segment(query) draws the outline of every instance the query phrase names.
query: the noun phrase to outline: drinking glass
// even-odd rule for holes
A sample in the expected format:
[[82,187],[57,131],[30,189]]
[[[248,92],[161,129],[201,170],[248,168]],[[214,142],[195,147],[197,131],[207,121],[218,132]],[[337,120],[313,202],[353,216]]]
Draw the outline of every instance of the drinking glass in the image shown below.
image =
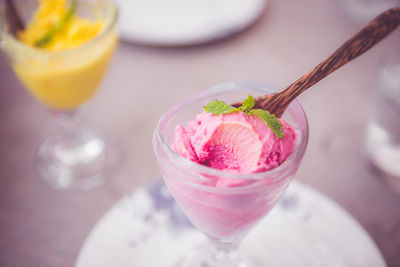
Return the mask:
[[199,248],[195,248],[196,253],[189,254],[179,262],[177,266],[204,267],[212,266],[225,267],[248,267],[253,266],[253,261],[240,253],[237,249],[241,241],[252,228],[258,222],[272,209],[295,175],[306,149],[308,138],[308,124],[306,116],[300,104],[296,100],[289,106],[283,117],[289,123],[293,126],[296,132],[295,148],[293,152],[280,166],[264,172],[247,174],[235,174],[222,170],[213,169],[191,161],[175,152],[173,147],[175,126],[179,124],[184,125],[202,111],[202,107],[212,100],[217,99],[231,104],[244,99],[250,94],[254,97],[271,93],[281,88],[270,84],[244,81],[221,84],[183,101],[168,111],[161,117],[155,131],[153,144],[155,153],[161,173],[167,186],[180,207],[194,225],[207,236],[210,242]]
[[396,6],[400,7],[400,0],[341,0],[341,4],[348,15],[357,20],[361,22],[365,23],[371,20],[383,12],[390,8],[396,7]]
[[380,171],[384,179],[396,191],[400,192],[400,126],[399,122],[400,110],[400,56],[397,48],[393,51],[389,50],[379,69],[376,86],[375,94],[371,102],[369,119],[366,131],[366,140],[365,145],[367,158],[370,163]]
[[[117,10],[111,1],[101,0],[79,0],[75,12],[81,17],[91,20],[99,19],[105,22],[101,32],[90,41],[76,48],[61,51],[51,52],[26,45],[18,40],[11,32],[11,26],[5,12],[5,2],[0,0],[0,25],[1,47],[8,62],[16,75],[32,95],[50,111],[59,126],[59,130],[44,141],[38,151],[36,165],[41,178],[54,188],[65,190],[85,190],[99,186],[106,182],[115,166],[118,156],[117,150],[109,138],[84,128],[78,115],[78,108],[84,103],[91,98],[98,88],[107,68],[118,40],[116,24],[117,18]],[[22,0],[13,2],[25,26],[29,21],[38,7],[38,0]]]

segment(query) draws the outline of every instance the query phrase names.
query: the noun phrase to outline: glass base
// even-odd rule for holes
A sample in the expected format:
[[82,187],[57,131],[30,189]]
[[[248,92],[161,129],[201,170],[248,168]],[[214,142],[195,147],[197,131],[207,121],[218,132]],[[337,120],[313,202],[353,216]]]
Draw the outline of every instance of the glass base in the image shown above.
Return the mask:
[[226,252],[218,251],[213,250],[213,246],[211,245],[203,245],[197,248],[183,258],[178,261],[176,265],[178,267],[254,267],[256,266],[253,261],[246,257],[242,255],[236,250],[230,252]]
[[89,190],[101,186],[109,180],[118,162],[119,154],[113,142],[107,138],[86,130],[79,129],[69,133],[61,133],[51,136],[43,142],[38,151],[37,168],[40,176],[47,184],[56,189],[63,190],[80,191]]

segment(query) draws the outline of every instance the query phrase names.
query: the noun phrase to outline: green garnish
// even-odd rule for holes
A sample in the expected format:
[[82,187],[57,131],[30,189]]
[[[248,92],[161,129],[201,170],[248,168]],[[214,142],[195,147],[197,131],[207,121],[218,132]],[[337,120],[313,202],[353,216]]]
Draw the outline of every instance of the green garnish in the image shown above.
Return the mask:
[[282,122],[278,120],[275,115],[272,114],[265,110],[259,109],[253,109],[246,113],[248,115],[255,115],[262,119],[270,128],[273,132],[278,138],[282,138],[284,137],[283,128]]
[[216,100],[214,100],[210,102],[205,106],[204,105],[204,110],[209,113],[212,113],[213,115],[222,114],[226,114],[231,113],[237,111],[241,110],[240,109],[226,104],[225,102]]
[[254,99],[252,95],[249,95],[247,99],[245,99],[243,103],[243,104],[238,108],[242,111],[246,113],[250,111],[254,106],[255,104]]
[[77,3],[77,0],[72,0],[70,5],[67,11],[56,24],[51,27],[42,37],[35,41],[35,46],[39,47],[44,45],[51,41],[52,38],[54,34],[60,31],[72,16],[75,12]]
[[242,105],[238,108],[229,105],[222,101],[214,100],[208,103],[204,108],[205,111],[214,115],[224,114],[233,113],[231,112],[241,111],[245,112],[247,116],[255,115],[262,119],[266,124],[279,139],[284,137],[283,129],[283,125],[275,115],[268,112],[268,111],[260,109],[253,109],[255,104],[253,96],[249,95],[247,99],[245,99]]

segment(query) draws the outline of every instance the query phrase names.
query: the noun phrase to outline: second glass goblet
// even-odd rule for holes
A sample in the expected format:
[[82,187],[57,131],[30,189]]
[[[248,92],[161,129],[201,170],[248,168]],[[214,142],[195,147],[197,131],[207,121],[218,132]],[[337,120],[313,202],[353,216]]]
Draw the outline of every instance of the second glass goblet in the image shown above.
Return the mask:
[[[46,139],[39,148],[37,160],[37,166],[40,176],[50,185],[55,188],[65,190],[84,190],[93,188],[104,184],[109,177],[111,171],[115,169],[118,154],[113,144],[108,138],[82,127],[80,118],[77,117],[77,108],[91,98],[98,88],[106,71],[116,46],[118,38],[116,23],[118,14],[117,9],[111,1],[104,0],[90,1],[78,1],[76,8],[77,15],[88,20],[100,20],[105,23],[100,33],[87,43],[72,49],[56,51],[49,51],[29,46],[21,42],[10,32],[11,26],[5,12],[6,5],[4,1],[0,0],[0,25],[1,47],[10,65],[18,77],[32,95],[50,110],[60,127],[59,131]],[[25,24],[32,18],[38,7],[38,0],[21,0],[13,2]]]
[[[297,136],[293,153],[278,167],[264,172],[248,174],[233,174],[226,171],[213,169],[188,160],[175,152],[173,148],[175,128],[177,124],[184,125],[191,120],[200,112],[202,107],[212,100],[217,99],[231,104],[246,98],[250,94],[256,96],[268,94],[281,88],[269,84],[250,82],[236,82],[218,85],[177,105],[162,116],[157,126],[154,137],[154,149],[163,178],[176,201],[192,223],[209,238],[210,242],[203,247],[196,249],[196,253],[182,259],[178,266],[193,267],[209,267],[213,266],[224,267],[247,267],[254,266],[251,259],[247,259],[245,255],[241,255],[237,249],[241,241],[245,236],[274,206],[293,178],[299,166],[305,152],[308,140],[308,122],[300,104],[296,100],[289,106],[283,117],[290,124],[294,127]],[[229,187],[219,186],[223,184],[231,184]]]

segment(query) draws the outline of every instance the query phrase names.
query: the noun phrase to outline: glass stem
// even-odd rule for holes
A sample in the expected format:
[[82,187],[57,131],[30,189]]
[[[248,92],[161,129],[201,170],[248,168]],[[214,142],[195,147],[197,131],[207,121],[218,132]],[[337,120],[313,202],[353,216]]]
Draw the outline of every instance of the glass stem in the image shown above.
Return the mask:
[[81,128],[82,124],[82,119],[78,112],[75,110],[69,111],[65,111],[51,110],[51,114],[55,119],[56,124],[58,127],[60,132],[61,132],[67,137],[74,138],[78,133]]
[[226,241],[213,238],[210,238],[210,241],[214,248],[212,257],[213,257],[216,263],[220,263],[216,266],[229,266],[232,262],[236,263],[238,261],[239,257],[239,256],[237,252],[238,245],[239,247],[240,240],[230,241]]

